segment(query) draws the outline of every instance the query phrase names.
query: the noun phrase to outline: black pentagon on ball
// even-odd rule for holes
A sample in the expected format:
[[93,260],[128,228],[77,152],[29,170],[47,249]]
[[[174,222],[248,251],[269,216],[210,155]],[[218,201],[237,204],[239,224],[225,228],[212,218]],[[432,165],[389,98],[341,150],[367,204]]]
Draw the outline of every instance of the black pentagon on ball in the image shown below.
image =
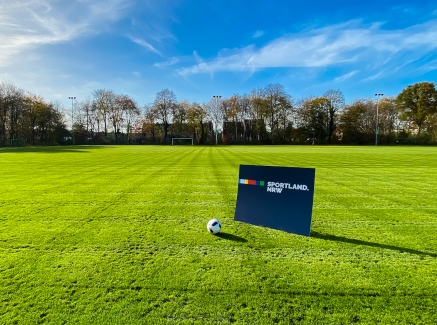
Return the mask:
[[218,224],[217,220],[216,222],[215,222],[211,225],[214,226]]
[[211,229],[210,230],[210,231],[213,235],[213,230]]

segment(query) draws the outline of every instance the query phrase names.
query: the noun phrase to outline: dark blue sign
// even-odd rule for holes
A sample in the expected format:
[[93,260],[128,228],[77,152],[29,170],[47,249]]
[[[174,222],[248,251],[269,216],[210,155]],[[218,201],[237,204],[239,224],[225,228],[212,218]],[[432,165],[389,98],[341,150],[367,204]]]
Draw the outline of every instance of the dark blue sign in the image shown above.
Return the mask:
[[315,179],[315,169],[311,168],[277,167],[265,166],[240,165],[238,185],[238,195],[234,220],[281,230],[288,232],[306,236],[310,235]]

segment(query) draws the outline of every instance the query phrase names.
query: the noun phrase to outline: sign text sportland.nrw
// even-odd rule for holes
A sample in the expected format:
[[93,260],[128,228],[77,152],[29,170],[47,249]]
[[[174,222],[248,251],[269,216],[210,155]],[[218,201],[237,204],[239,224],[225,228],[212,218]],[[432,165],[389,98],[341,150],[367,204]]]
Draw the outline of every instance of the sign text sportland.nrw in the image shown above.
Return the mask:
[[308,187],[307,185],[299,184],[282,183],[274,182],[267,182],[267,192],[277,193],[281,193],[283,189],[298,190],[305,191],[309,191]]

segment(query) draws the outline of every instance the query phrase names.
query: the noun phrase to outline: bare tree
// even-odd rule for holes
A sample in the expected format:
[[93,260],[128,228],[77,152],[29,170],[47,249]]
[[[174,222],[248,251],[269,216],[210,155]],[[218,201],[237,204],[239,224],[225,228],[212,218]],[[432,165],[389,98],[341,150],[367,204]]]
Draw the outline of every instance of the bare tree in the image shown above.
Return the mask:
[[251,105],[250,98],[247,94],[242,96],[238,96],[239,111],[238,112],[238,119],[241,123],[243,129],[242,132],[242,138],[244,142],[247,142],[248,137],[247,136],[247,124],[250,120],[250,113]]
[[144,112],[144,117],[142,127],[142,133],[146,135],[146,137],[149,132],[152,138],[152,143],[155,143],[156,134],[157,134],[156,124],[157,120],[157,116],[158,116],[156,108],[152,105],[145,105]]
[[177,134],[177,136],[184,136],[187,132],[187,112],[190,107],[191,107],[191,103],[185,99],[174,105],[173,116],[173,125],[172,132],[173,134]]
[[132,128],[140,114],[139,108],[133,99],[126,95],[121,95],[117,96],[117,102],[121,109],[122,113],[122,120],[126,129],[127,137],[128,137],[127,142],[130,143],[130,134],[132,130]]
[[8,82],[2,82],[0,86],[1,105],[2,107],[0,116],[2,127],[1,133],[2,132],[4,136],[3,140],[5,145],[8,138],[13,139],[19,138],[19,130],[20,120],[24,115],[26,110],[25,95],[25,91]]
[[327,115],[327,125],[326,127],[328,135],[328,143],[332,143],[332,135],[337,127],[337,113],[343,109],[345,104],[344,94],[338,89],[333,89],[335,90],[330,90],[325,93],[324,97],[328,99],[329,103]]
[[265,109],[266,102],[263,98],[263,88],[252,89],[250,96],[250,106],[251,108],[249,112],[250,119],[249,121],[251,130],[253,130],[253,135],[256,141],[260,141],[263,137],[265,132],[265,125],[263,117],[263,113]]
[[386,137],[393,136],[397,126],[399,129],[399,124],[398,113],[396,105],[396,98],[391,98],[387,97],[383,98],[379,101],[379,127],[381,130],[382,135]]
[[85,100],[81,101],[76,104],[76,111],[74,115],[76,118],[76,123],[78,123],[83,126],[84,130],[88,133],[92,133],[93,131],[91,120],[92,114],[92,106],[93,108],[92,102],[89,98]]
[[203,144],[205,139],[204,121],[205,121],[207,113],[205,111],[199,104],[195,103],[193,103],[187,110],[187,121],[188,125],[192,128],[196,139],[197,139],[200,144]]
[[281,139],[280,132],[280,118],[282,118],[283,125],[287,124],[289,113],[292,107],[292,100],[290,96],[285,92],[283,85],[279,84],[269,84],[263,89],[262,94],[262,98],[258,99],[260,108],[263,116],[266,122],[266,124],[269,128],[271,141],[273,142],[275,137],[274,135],[275,129],[277,138]]
[[110,124],[109,120],[110,116],[110,112],[114,109],[114,96],[115,98],[114,92],[103,89],[98,89],[93,92],[94,102],[94,106],[96,110],[97,115],[97,125],[100,132],[100,124],[102,121],[104,128],[104,133],[106,137],[108,133],[108,125]]
[[223,101],[221,97],[222,96],[213,96],[213,97],[209,102],[205,104],[205,110],[207,114],[207,118],[212,122],[213,126],[213,130],[215,134],[215,141],[217,145],[217,136],[220,131],[218,130],[222,127],[224,119],[223,105]]
[[119,138],[121,133],[121,129],[124,121],[123,111],[126,104],[125,101],[129,101],[125,98],[128,96],[122,95],[114,95],[114,103],[115,104],[110,107],[110,118],[114,131],[114,132],[116,143],[118,143],[120,139]]
[[234,124],[235,130],[235,132],[233,132],[233,137],[235,141],[238,141],[238,125],[240,114],[240,109],[241,109],[239,101],[239,97],[238,95],[234,95],[229,98],[223,101],[223,102],[227,108],[225,112],[227,120],[231,120]]
[[174,111],[176,104],[176,96],[173,91],[167,89],[163,89],[156,94],[155,100],[153,106],[156,111],[157,119],[162,122],[163,128],[163,142],[165,143],[167,142],[167,138],[169,125],[172,121]]

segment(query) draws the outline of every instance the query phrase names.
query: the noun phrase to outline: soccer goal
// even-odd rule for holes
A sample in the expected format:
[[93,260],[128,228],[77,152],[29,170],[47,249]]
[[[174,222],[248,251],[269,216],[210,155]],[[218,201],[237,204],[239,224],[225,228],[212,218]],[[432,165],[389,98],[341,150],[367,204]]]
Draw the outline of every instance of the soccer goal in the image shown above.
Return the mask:
[[172,145],[193,145],[193,138],[172,138]]
[[26,145],[26,140],[24,139],[11,139],[10,142],[11,147],[22,147]]
[[392,142],[392,144],[397,145],[416,145],[417,143],[415,138],[395,138]]

